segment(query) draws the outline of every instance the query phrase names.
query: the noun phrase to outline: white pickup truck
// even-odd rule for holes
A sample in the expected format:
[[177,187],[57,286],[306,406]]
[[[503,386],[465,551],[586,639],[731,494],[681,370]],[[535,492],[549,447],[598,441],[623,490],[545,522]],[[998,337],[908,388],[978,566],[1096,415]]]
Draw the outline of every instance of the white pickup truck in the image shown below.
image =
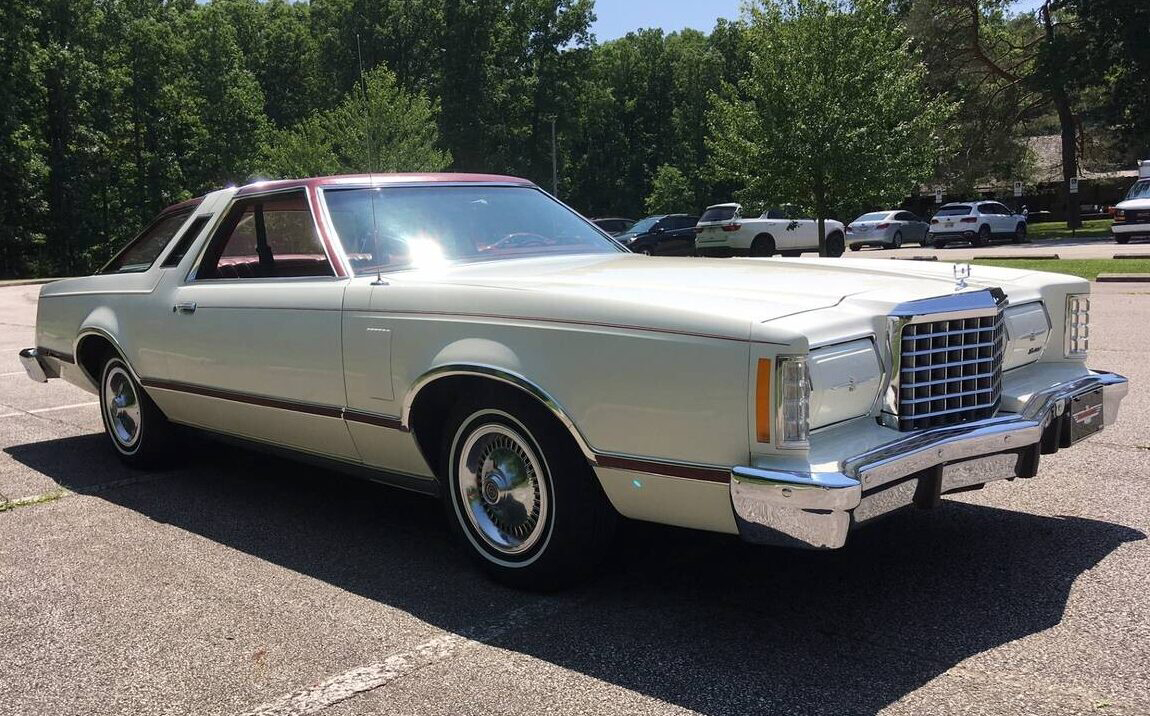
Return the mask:
[[[796,256],[804,252],[817,252],[819,248],[817,219],[795,218],[792,212],[782,209],[770,209],[757,218],[743,218],[741,205],[736,202],[709,206],[696,225],[695,247],[697,255],[714,257],[747,256],[769,257],[777,253],[787,256]],[[825,225],[828,253],[832,256],[841,256],[845,247],[845,229],[841,222],[827,219]]]
[[1114,219],[1110,232],[1117,243],[1125,244],[1134,239],[1150,239],[1150,160],[1141,160],[1139,164],[1139,179],[1129,190],[1124,200],[1116,205],[1113,212]]

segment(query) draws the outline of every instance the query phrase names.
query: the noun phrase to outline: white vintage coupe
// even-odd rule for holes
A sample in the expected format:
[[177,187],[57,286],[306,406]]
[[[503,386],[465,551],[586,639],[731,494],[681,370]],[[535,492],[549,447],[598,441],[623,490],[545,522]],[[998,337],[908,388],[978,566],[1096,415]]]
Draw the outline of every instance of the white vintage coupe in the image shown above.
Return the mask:
[[1113,422],[1128,385],[1122,376],[1086,369],[1089,283],[1066,275],[977,267],[964,278],[949,264],[828,260],[652,258],[631,253],[530,182],[509,177],[447,174],[354,176],[258,183],[219,191],[166,210],[98,274],[49,283],[40,294],[36,345],[20,355],[35,380],[60,377],[98,394],[110,445],[131,466],[148,467],[179,453],[181,425],[285,450],[406,488],[439,495],[462,544],[494,576],[522,587],[549,588],[585,574],[609,544],[619,516],[740,535],[755,542],[821,548],[843,547],[851,528],[904,505],[934,506],[943,495],[977,488],[992,480],[1034,477],[1041,456],[1065,448]]

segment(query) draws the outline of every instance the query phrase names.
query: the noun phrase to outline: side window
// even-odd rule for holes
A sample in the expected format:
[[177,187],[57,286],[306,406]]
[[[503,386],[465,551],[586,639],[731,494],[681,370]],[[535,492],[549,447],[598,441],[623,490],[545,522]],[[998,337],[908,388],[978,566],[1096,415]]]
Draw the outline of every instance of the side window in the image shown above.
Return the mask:
[[900,221],[904,221],[911,222],[919,220],[913,215],[909,212],[900,212],[895,215],[895,220]]
[[196,279],[221,279],[319,277],[335,275],[317,234],[305,193],[301,190],[285,193],[241,199],[233,204],[206,252],[196,275]]
[[186,254],[191,245],[198,236],[212,215],[197,216],[178,239],[174,247],[163,260],[160,267],[165,268],[177,266]]
[[188,210],[163,215],[154,221],[106,265],[98,272],[102,274],[140,272],[148,270],[192,212]]

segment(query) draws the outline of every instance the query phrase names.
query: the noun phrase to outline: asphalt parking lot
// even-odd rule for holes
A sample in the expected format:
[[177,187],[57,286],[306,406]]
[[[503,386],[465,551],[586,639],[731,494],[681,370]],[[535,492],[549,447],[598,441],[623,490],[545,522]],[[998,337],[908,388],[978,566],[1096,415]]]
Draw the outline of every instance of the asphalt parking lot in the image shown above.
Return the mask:
[[0,288],[0,493],[21,505],[0,513],[0,714],[543,714],[1130,714],[1150,714],[1150,345],[1150,288],[1136,284],[1095,286],[1091,365],[1125,373],[1133,383],[1118,425],[1061,454],[1043,459],[1039,478],[992,485],[930,512],[906,510],[855,534],[846,550],[824,553],[781,551],[743,545],[738,539],[632,524],[594,583],[564,594],[540,596],[502,589],[479,576],[450,542],[436,502],[264,455],[190,438],[186,467],[153,474],[122,468],[105,444],[93,396],[55,381],[40,386],[25,379],[15,351],[32,343],[37,286]]

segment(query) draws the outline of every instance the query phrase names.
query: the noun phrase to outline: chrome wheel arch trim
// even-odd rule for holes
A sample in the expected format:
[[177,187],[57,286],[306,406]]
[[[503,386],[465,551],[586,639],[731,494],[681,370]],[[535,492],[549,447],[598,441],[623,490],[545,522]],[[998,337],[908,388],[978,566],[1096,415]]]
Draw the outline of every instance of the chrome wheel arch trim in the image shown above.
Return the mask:
[[564,426],[575,441],[583,455],[593,464],[597,464],[597,455],[557,399],[521,374],[499,367],[483,364],[452,363],[435,367],[422,374],[412,385],[404,397],[401,416],[402,430],[412,431],[410,420],[412,408],[419,394],[424,388],[441,379],[456,376],[476,377],[494,380],[514,387],[536,399],[554,415]]
[[138,384],[142,386],[142,382],[122,346],[113,334],[102,328],[95,326],[85,326],[78,333],[73,345],[73,355],[77,365],[84,375],[88,377],[93,386],[99,389],[103,376],[91,376],[80,360],[79,347],[84,340],[90,336],[98,336],[107,340],[127,367],[128,371]]

